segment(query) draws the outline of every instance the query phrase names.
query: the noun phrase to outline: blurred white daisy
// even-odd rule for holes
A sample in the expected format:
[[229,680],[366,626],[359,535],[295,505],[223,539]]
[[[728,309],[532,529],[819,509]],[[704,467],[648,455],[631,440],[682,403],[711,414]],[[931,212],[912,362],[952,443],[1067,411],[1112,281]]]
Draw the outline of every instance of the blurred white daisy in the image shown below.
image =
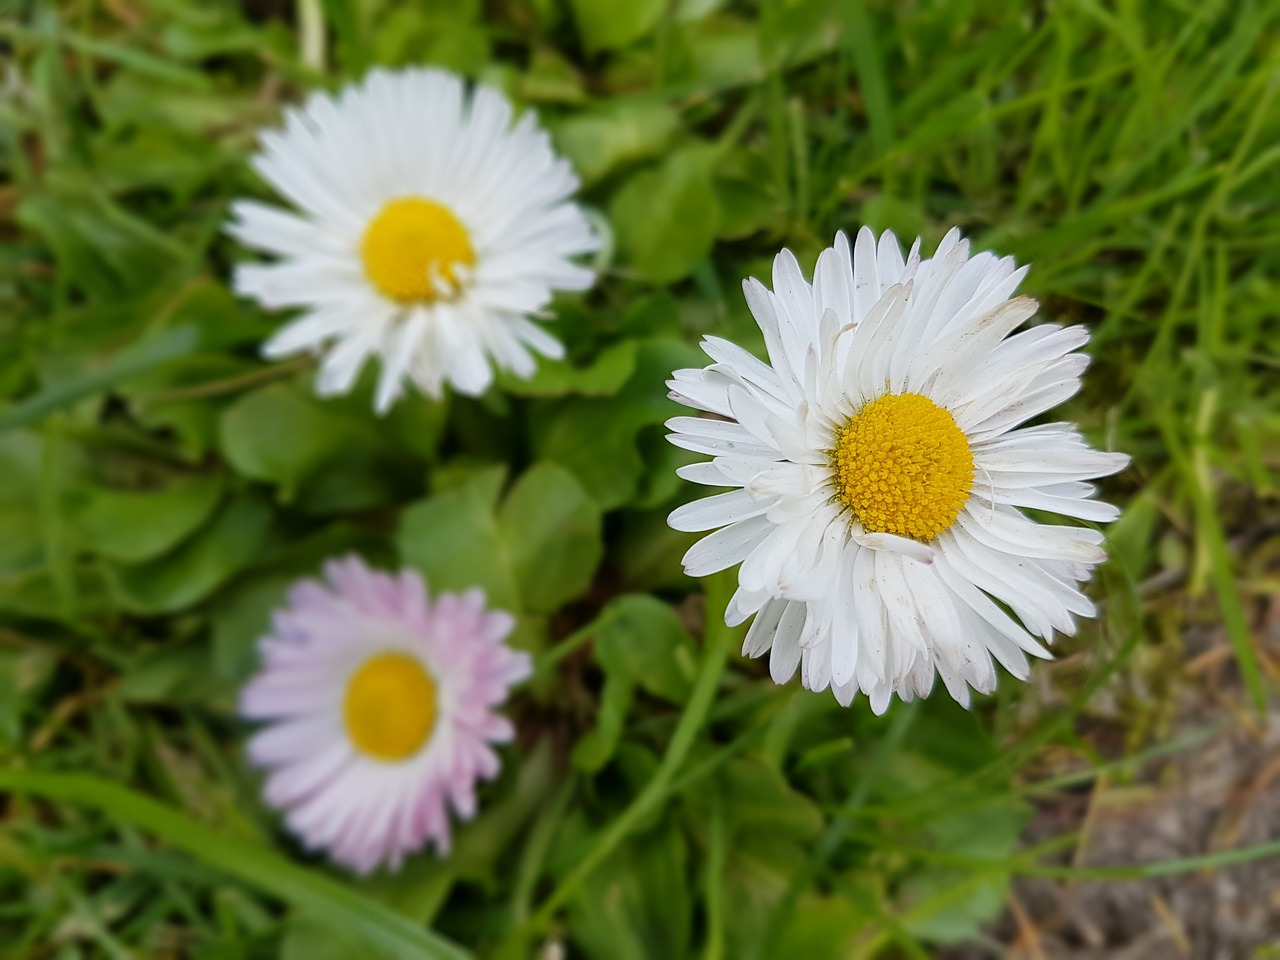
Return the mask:
[[461,394],[480,395],[492,384],[492,364],[526,378],[535,370],[534,353],[559,358],[561,343],[529,318],[546,307],[554,290],[583,290],[592,284],[593,272],[570,259],[599,247],[585,215],[571,199],[579,183],[568,162],[557,156],[531,111],[513,123],[513,108],[499,92],[481,85],[469,93],[460,78],[435,68],[375,72],[335,96],[314,93],[301,109],[288,110],[282,130],[265,134],[253,166],[300,211],[296,213],[245,199],[234,204],[229,231],[243,243],[280,258],[272,264],[241,265],[235,272],[235,289],[271,309],[300,308],[304,311],[264,344],[263,354],[271,360],[309,351],[323,355],[316,390],[325,396],[348,392],[369,356],[382,361],[375,406],[385,412],[410,381],[430,396],[440,396],[446,382]]
[[309,849],[326,850],[333,859],[364,875],[382,863],[396,870],[405,856],[431,841],[440,854],[450,846],[449,807],[464,820],[475,815],[475,782],[496,776],[500,761],[490,745],[512,739],[512,723],[493,711],[506,700],[509,687],[530,675],[529,654],[510,649],[504,642],[515,621],[508,613],[487,610],[482,591],[440,595],[432,602],[418,573],[406,570],[395,576],[371,570],[354,556],[326,565],[327,583],[304,579],[291,588],[286,606],[274,614],[273,633],[261,641],[262,668],[241,691],[240,712],[245,718],[271,722],[248,741],[249,760],[268,771],[264,795],[270,806],[286,811],[287,824]]
[[917,243],[905,260],[892,232],[877,239],[864,227],[852,251],[844,234],[820,256],[811,286],[787,249],[774,259],[773,292],[752,278],[743,285],[749,305],[764,336],[770,363],[714,336],[703,341],[711,366],[677,371],[670,383],[673,399],[725,419],[678,417],[668,422],[674,444],[715,458],[680,469],[686,480],[735,490],[689,503],[672,512],[670,524],[681,531],[716,531],[695,544],[683,558],[688,574],[699,577],[742,563],[725,619],[734,625],[754,616],[743,650],[749,656],[770,653],[770,674],[781,684],[800,666],[805,687],[832,692],[846,706],[860,688],[880,714],[895,693],[905,700],[929,694],[937,673],[955,700],[968,705],[970,688],[989,693],[997,682],[992,657],[1018,678],[1029,675],[1025,654],[1048,657],[1042,642],[1075,631],[1075,617],[1094,615],[1094,605],[1076,588],[1104,558],[1101,533],[1085,528],[1037,523],[1019,508],[1033,508],[1091,521],[1114,520],[1117,508],[1092,499],[1091,479],[1122,470],[1129,457],[1092,450],[1070,423],[1018,426],[1075,394],[1088,359],[1075,351],[1088,340],[1084,328],[1044,324],[1013,334],[1037,309],[1030,298],[1008,299],[1027,270],[986,252],[970,257],[968,244],[953,229],[931,259],[920,260]]

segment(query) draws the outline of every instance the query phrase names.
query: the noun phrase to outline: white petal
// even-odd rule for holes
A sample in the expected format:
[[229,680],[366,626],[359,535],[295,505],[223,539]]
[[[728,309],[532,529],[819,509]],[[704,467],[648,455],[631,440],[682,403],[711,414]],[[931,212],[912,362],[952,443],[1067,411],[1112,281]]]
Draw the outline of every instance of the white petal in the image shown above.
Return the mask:
[[[317,390],[325,394],[346,392],[370,355],[383,364],[374,401],[385,412],[410,382],[429,395],[439,395],[447,384],[464,394],[479,395],[492,384],[494,364],[526,378],[536,369],[530,352],[556,358],[564,353],[560,343],[528,318],[544,309],[554,291],[586,289],[594,273],[572,259],[600,247],[585,214],[571,199],[578,181],[530,112],[517,121],[509,101],[497,91],[482,87],[469,91],[458,78],[438,69],[374,70],[336,95],[314,93],[301,108],[286,111],[283,128],[266,134],[253,166],[299,212],[295,214],[251,201],[235,202],[228,231],[243,243],[282,258],[273,264],[244,264],[235,269],[235,289],[270,309],[305,307],[313,312],[282,330],[265,348],[271,358],[309,350],[323,355]],[[455,298],[405,305],[384,298],[373,287],[361,261],[361,242],[371,221],[390,200],[406,197],[428,198],[449,208],[467,232],[476,256]],[[370,341],[365,329],[387,312],[416,319]]]

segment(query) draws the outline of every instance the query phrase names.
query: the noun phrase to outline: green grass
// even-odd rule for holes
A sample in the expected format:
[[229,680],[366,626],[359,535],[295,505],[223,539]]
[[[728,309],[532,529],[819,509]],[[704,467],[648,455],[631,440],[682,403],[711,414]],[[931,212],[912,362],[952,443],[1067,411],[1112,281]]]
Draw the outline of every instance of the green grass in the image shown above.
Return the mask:
[[[549,939],[593,958],[929,957],[945,943],[972,941],[999,912],[1013,876],[1105,881],[1217,868],[1277,854],[1273,843],[1115,869],[1062,865],[1078,834],[1027,847],[1019,837],[1035,802],[1102,775],[1125,780],[1198,741],[1170,736],[1188,628],[1219,623],[1240,680],[1221,695],[1249,705],[1226,723],[1249,723],[1275,689],[1276,670],[1251,633],[1259,603],[1273,598],[1280,435],[1276,306],[1280,301],[1279,7],[1261,0],[875,3],[858,0],[544,0],[459,3],[15,0],[0,6],[0,337],[0,865],[0,957],[241,957],[446,956],[446,940],[477,956],[530,957]],[[664,514],[684,497],[660,423],[675,412],[661,383],[704,331],[760,346],[738,288],[785,244],[809,267],[835,231],[866,224],[934,244],[954,224],[984,247],[1033,264],[1024,288],[1051,318],[1088,325],[1094,359],[1083,393],[1064,408],[1097,445],[1133,453],[1135,463],[1102,491],[1126,507],[1093,590],[1104,613],[1061,647],[1086,665],[1074,673],[1039,664],[1034,684],[1009,681],[967,713],[941,696],[875,716],[770,680],[717,624],[724,584],[687,581],[677,563],[690,538],[667,529]],[[262,363],[255,350],[277,322],[228,292],[229,267],[245,255],[220,233],[231,198],[264,193],[246,166],[257,133],[306,90],[355,78],[370,64],[438,63],[499,86],[539,114],[585,178],[584,198],[611,233],[597,290],[557,304],[571,359],[481,401],[408,401],[376,420],[367,382],[352,399],[314,401],[307,366]],[[519,643],[535,652],[540,670],[511,706],[522,737],[449,859],[415,858],[400,875],[359,882],[301,853],[259,801],[232,707],[266,617],[287,583],[342,550],[424,567],[439,587],[480,582],[520,615]],[[574,550],[535,521],[547,506],[566,512]],[[1101,691],[1121,706],[1118,720],[1091,711]],[[1121,753],[1098,734],[1119,722]]]

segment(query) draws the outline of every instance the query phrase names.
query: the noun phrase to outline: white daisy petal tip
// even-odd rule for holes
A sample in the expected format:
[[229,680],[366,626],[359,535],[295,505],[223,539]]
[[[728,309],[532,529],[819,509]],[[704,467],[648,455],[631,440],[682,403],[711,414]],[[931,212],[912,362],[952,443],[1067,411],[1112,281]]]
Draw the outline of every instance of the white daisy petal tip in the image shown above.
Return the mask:
[[573,199],[578,179],[531,115],[513,122],[513,108],[499,92],[482,86],[469,91],[459,78],[441,69],[375,70],[334,96],[318,92],[285,113],[283,127],[264,134],[253,167],[289,204],[289,210],[243,199],[232,204],[226,231],[240,242],[273,258],[269,263],[242,264],[235,270],[234,288],[268,310],[301,310],[287,329],[288,351],[277,345],[264,354],[270,359],[303,351],[342,358],[316,386],[324,394],[348,392],[369,360],[383,367],[376,404],[383,411],[411,387],[436,398],[448,387],[472,396],[489,389],[494,365],[526,377],[534,373],[531,352],[552,358],[563,357],[563,345],[531,319],[542,316],[553,292],[588,289],[595,273],[576,260],[600,246],[586,213]]
[[285,814],[286,823],[307,849],[324,851],[335,861],[362,875],[381,866],[396,870],[406,857],[430,844],[443,855],[451,840],[449,806],[464,820],[473,814],[475,782],[497,775],[498,761],[489,744],[510,740],[514,728],[498,712],[512,685],[530,674],[530,657],[505,645],[515,619],[484,607],[482,597],[441,593],[432,599],[418,573],[406,570],[396,577],[372,569],[354,555],[325,564],[323,580],[300,581],[274,616],[274,630],[261,641],[262,665],[240,692],[240,716],[267,724],[249,739],[246,755],[265,772],[264,801]]
[[685,555],[685,572],[698,577],[740,564],[739,585],[751,604],[736,600],[725,614],[731,624],[755,615],[742,649],[747,656],[769,656],[770,675],[781,684],[800,670],[805,687],[831,690],[843,705],[860,689],[878,714],[893,700],[928,696],[937,677],[960,704],[995,688],[997,662],[1019,679],[1028,676],[1027,656],[1049,656],[1042,643],[1096,612],[1079,587],[1105,558],[1101,536],[1088,528],[1037,523],[1022,511],[1031,507],[1094,523],[1113,519],[1118,510],[1093,498],[1092,480],[1125,469],[1128,456],[1092,450],[1071,424],[1024,425],[1075,392],[1087,358],[1075,352],[1088,338],[1080,328],[1043,324],[1018,332],[1039,308],[1034,300],[1014,294],[1025,272],[1008,257],[973,251],[957,230],[949,231],[933,257],[921,257],[918,239],[904,258],[896,237],[862,228],[852,241],[842,232],[820,258],[811,284],[788,250],[775,257],[772,290],[754,278],[742,282],[747,303],[765,338],[767,362],[713,336],[702,340],[711,365],[677,372],[669,384],[673,399],[719,418],[676,417],[667,422],[671,442],[714,459],[680,468],[682,478],[731,489],[679,507],[670,518],[676,529],[706,533]]

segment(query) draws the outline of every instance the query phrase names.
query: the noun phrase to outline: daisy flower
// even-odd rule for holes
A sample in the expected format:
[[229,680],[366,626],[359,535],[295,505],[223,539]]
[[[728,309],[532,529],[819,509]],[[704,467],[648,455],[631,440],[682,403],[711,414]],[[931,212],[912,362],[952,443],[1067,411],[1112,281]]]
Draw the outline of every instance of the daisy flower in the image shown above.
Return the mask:
[[285,606],[274,614],[273,632],[261,641],[262,670],[241,691],[240,714],[249,719],[270,723],[247,743],[251,762],[267,771],[264,795],[268,805],[286,812],[286,823],[310,850],[326,850],[333,859],[364,875],[384,863],[397,870],[405,856],[431,841],[439,853],[447,853],[451,841],[447,805],[462,819],[475,815],[475,782],[496,776],[501,764],[490,745],[512,739],[512,723],[493,711],[505,701],[509,688],[532,672],[528,654],[511,650],[504,642],[515,622],[511,614],[487,609],[481,590],[429,598],[421,575],[407,570],[396,576],[373,571],[357,558],[349,557],[325,565],[327,583],[304,579],[292,587]]
[[283,129],[265,134],[253,165],[261,176],[296,207],[297,213],[245,199],[234,204],[229,232],[246,245],[278,257],[277,262],[239,266],[234,288],[270,309],[302,310],[263,346],[268,360],[309,352],[323,355],[315,387],[322,396],[349,392],[368,357],[376,356],[382,365],[374,404],[382,413],[401,395],[408,380],[428,395],[439,397],[446,383],[463,395],[481,395],[493,381],[492,364],[526,378],[535,370],[534,354],[562,357],[562,344],[529,318],[546,307],[554,290],[586,290],[594,273],[570,259],[599,246],[582,209],[571,201],[579,182],[567,161],[557,156],[531,111],[514,122],[512,105],[497,91],[482,85],[469,92],[458,77],[435,68],[398,71],[376,70],[338,95],[313,94],[301,109],[287,110]]
[[1021,680],[1028,676],[1027,655],[1049,657],[1044,644],[1096,610],[1077,587],[1105,557],[1102,535],[1092,529],[1036,522],[1022,507],[1098,522],[1115,519],[1118,509],[1094,499],[1091,480],[1121,470],[1129,457],[1092,450],[1071,424],[1021,425],[1076,393],[1089,358],[1075,351],[1088,340],[1084,328],[1044,324],[1013,333],[1036,312],[1035,300],[1010,297],[1025,273],[1012,259],[977,253],[953,229],[931,259],[920,259],[918,240],[905,260],[891,231],[877,239],[864,227],[852,249],[843,233],[819,258],[811,285],[787,249],[775,258],[772,292],[754,278],[744,284],[746,299],[766,341],[768,364],[726,340],[708,336],[701,345],[713,362],[706,368],[675,371],[671,397],[717,418],[678,417],[668,421],[672,443],[714,458],[679,470],[689,481],[735,489],[686,504],[670,514],[670,525],[682,531],[714,531],[694,545],[683,558],[687,573],[698,577],[742,564],[725,619],[733,626],[753,616],[743,654],[769,657],[771,676],[781,684],[799,668],[806,688],[832,691],[845,706],[860,689],[881,714],[895,693],[904,700],[930,693],[936,673],[956,700],[967,706],[971,689],[989,693],[997,685],[993,658]]

